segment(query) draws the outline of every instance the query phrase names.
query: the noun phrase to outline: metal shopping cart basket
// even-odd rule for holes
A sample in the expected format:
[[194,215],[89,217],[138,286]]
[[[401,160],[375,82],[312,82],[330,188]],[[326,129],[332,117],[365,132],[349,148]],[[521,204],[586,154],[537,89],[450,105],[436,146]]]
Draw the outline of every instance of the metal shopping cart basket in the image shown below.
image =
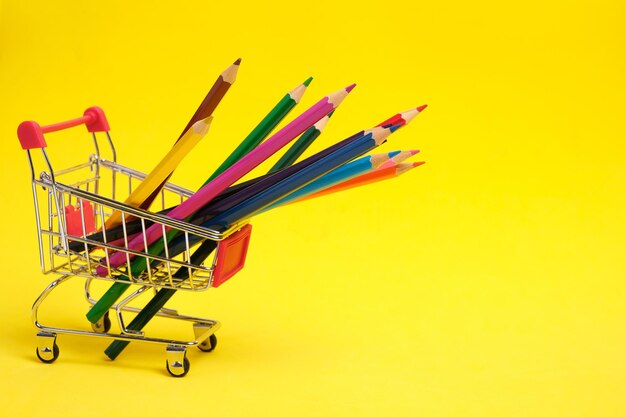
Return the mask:
[[[109,133],[109,126],[103,111],[96,106],[85,110],[83,117],[47,126],[41,126],[31,121],[23,122],[18,129],[18,135],[22,148],[26,150],[31,171],[39,249],[40,266],[44,274],[55,274],[56,278],[44,290],[36,300],[32,308],[32,319],[39,330],[37,355],[42,362],[51,363],[58,358],[57,333],[130,341],[138,341],[166,345],[166,368],[173,376],[184,376],[190,368],[185,349],[193,345],[204,351],[212,351],[217,342],[215,334],[220,325],[218,321],[180,314],[175,310],[163,308],[157,313],[159,317],[192,322],[194,337],[190,340],[173,340],[148,336],[144,332],[126,329],[124,315],[138,313],[139,309],[128,304],[143,294],[162,289],[198,292],[220,285],[244,266],[250,234],[250,225],[236,224],[224,231],[213,230],[121,203],[147,175],[117,163],[116,151]],[[90,329],[78,329],[43,325],[38,318],[39,308],[51,292],[72,277],[85,277],[84,295],[92,306],[96,301],[91,295],[91,284],[95,279],[130,284],[137,289],[115,305]],[[47,153],[44,134],[85,124],[91,135],[95,151],[86,162],[66,169],[54,171]],[[163,255],[150,254],[146,249],[139,251],[128,249],[128,242],[134,237],[126,226],[131,220],[140,225],[139,233],[144,233],[150,224],[160,224],[164,234],[172,229],[184,238],[184,250],[179,255],[169,256],[167,242]],[[161,209],[184,202],[193,192],[167,182],[158,195],[154,205],[160,204]],[[217,251],[198,265],[190,262],[194,244],[207,240],[216,241]],[[96,268],[106,265],[112,251],[126,252],[128,263],[116,269],[109,268],[106,276],[97,276]],[[106,220],[115,212],[119,212],[123,220],[121,238],[107,240]],[[139,274],[131,274],[130,258],[145,260],[147,267]],[[119,332],[113,332],[109,312],[113,310]],[[111,159],[103,158],[101,152],[102,141],[107,149]],[[40,165],[45,169],[38,175],[36,165]],[[34,155],[37,148],[41,151],[41,158]]]

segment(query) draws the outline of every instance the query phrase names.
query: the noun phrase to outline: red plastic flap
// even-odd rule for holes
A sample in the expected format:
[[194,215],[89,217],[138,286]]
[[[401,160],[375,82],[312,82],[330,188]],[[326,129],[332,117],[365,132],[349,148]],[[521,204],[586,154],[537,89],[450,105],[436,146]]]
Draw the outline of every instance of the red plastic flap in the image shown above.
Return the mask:
[[67,234],[71,236],[76,236],[83,237],[95,231],[95,215],[93,206],[88,202],[83,200],[83,208],[85,224],[85,233],[83,233],[82,217],[81,216],[80,205],[76,206],[69,205],[65,207],[65,215],[67,230]]
[[252,226],[249,224],[227,238],[220,242],[217,252],[217,260],[213,274],[212,286],[216,288],[233,276],[244,267],[248,248],[251,234]]

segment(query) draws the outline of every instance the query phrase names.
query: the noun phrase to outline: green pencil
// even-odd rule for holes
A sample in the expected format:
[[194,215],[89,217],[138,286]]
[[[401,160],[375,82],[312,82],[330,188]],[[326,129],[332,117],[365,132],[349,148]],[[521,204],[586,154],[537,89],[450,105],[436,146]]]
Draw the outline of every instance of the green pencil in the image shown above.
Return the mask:
[[305,131],[301,136],[288,150],[270,170],[268,173],[272,173],[282,169],[293,164],[321,133],[330,118],[334,112],[334,110],[329,114]]
[[263,140],[283,119],[295,106],[299,102],[311,81],[313,77],[309,77],[308,79],[285,95],[265,117],[250,133],[205,182],[203,186],[212,180],[260,144]]

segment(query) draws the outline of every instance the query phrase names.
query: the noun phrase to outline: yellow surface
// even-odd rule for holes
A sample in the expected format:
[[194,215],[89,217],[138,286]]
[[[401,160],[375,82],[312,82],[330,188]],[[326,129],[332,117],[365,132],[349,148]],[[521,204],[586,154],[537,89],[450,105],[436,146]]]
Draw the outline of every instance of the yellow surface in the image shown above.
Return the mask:
[[[124,408],[123,415],[302,416],[626,416],[626,261],[625,56],[624,1],[415,2],[391,3],[323,1],[315,2],[196,2],[43,2],[3,1],[0,11],[0,63],[3,229],[2,356],[1,396],[10,415],[110,415]],[[239,56],[243,58],[237,81],[217,110],[210,134],[181,165],[173,180],[196,189],[284,93],[312,74],[316,78],[298,107],[301,111],[327,93],[356,81],[358,85],[329,123],[315,150],[399,111],[427,102],[430,108],[380,150],[420,148],[427,164],[396,180],[276,210],[255,220],[247,268],[219,289],[200,294],[177,295],[172,304],[190,313],[218,317],[223,323],[215,353],[190,352],[191,372],[182,380],[166,377],[161,347],[134,344],[114,363],[103,358],[104,341],[60,335],[61,358],[53,365],[40,364],[35,357],[35,330],[29,320],[29,306],[50,279],[38,272],[29,173],[15,134],[18,123],[29,118],[46,124],[78,116],[89,105],[105,108],[122,162],[147,172],[172,144],[218,74]],[[87,327],[78,279],[42,312],[48,323]],[[89,152],[86,134],[69,137],[51,134],[47,140],[58,166],[84,160]],[[150,328],[169,336],[183,330],[160,321]]]

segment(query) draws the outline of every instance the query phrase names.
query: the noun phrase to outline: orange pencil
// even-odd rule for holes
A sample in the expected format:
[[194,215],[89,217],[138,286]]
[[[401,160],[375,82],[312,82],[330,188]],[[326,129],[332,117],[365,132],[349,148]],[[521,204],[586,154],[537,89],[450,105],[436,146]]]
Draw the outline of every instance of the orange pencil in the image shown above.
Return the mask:
[[425,164],[424,160],[419,162],[407,163],[401,163],[396,166],[382,169],[378,169],[335,185],[302,198],[291,203],[298,202],[334,193],[384,180],[394,178],[416,167]]

